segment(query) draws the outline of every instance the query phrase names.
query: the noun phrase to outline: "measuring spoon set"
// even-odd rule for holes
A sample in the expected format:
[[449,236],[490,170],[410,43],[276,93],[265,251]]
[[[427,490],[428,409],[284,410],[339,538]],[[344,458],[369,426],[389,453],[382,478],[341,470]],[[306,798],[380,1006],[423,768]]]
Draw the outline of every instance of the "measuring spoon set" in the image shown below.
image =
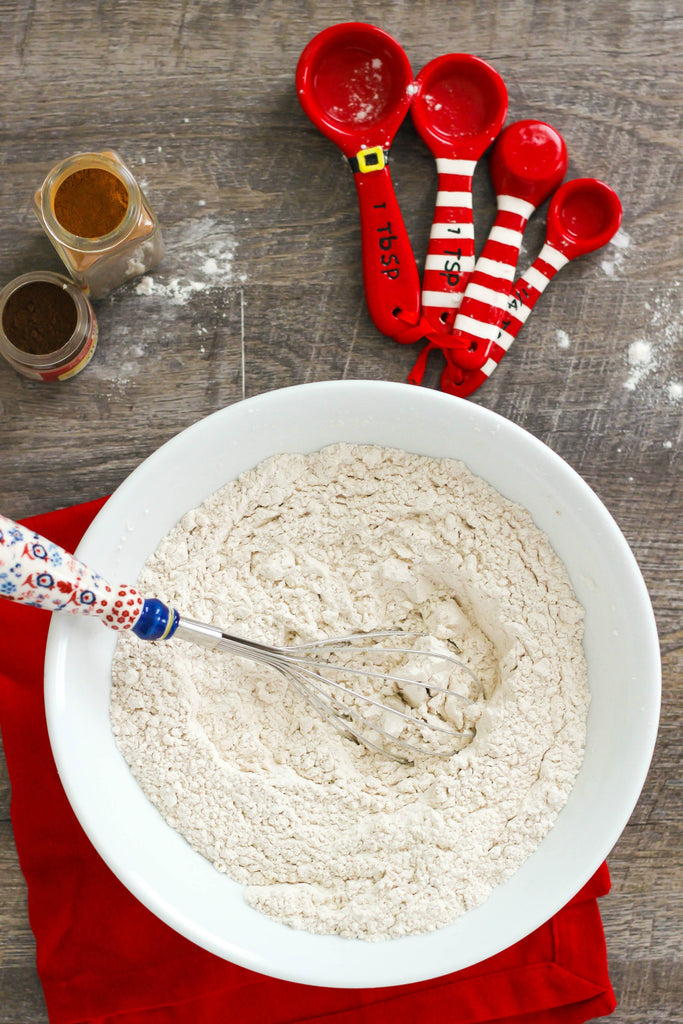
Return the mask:
[[[514,340],[549,281],[568,261],[604,246],[620,227],[622,211],[616,192],[595,178],[579,178],[561,184],[568,164],[565,141],[553,127],[538,120],[522,120],[503,128],[508,108],[507,90],[501,77],[486,61],[468,54],[449,54],[430,61],[415,78],[405,52],[389,34],[372,25],[351,22],[332,26],[313,37],[300,56],[296,73],[297,94],[304,111],[320,131],[340,148],[352,167],[359,205],[364,288],[368,310],[380,332],[402,344],[427,340],[408,379],[421,384],[429,352],[439,347],[447,360],[440,381],[442,390],[465,398],[486,381]],[[437,195],[422,282],[392,183],[388,162],[391,145],[409,109],[419,134],[436,159]],[[476,261],[471,187],[476,163],[493,143],[489,166],[497,202],[496,218],[480,255]],[[514,277],[525,227],[532,213],[551,195],[545,243],[532,265],[516,282]]]

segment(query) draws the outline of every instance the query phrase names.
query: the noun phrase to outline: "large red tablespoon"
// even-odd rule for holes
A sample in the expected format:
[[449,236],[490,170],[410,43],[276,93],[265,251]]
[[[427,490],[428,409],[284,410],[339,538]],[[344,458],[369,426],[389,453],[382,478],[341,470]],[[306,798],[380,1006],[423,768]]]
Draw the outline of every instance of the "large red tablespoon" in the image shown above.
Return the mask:
[[352,166],[359,201],[364,285],[368,308],[374,322],[382,333],[402,343],[414,342],[425,334],[421,319],[419,277],[412,249],[394,191],[387,162],[390,146],[409,108],[412,96],[413,75],[406,53],[389,34],[372,25],[352,22],[336,25],[324,30],[312,39],[301,54],[296,71],[297,94],[304,111],[321,132],[338,145]]

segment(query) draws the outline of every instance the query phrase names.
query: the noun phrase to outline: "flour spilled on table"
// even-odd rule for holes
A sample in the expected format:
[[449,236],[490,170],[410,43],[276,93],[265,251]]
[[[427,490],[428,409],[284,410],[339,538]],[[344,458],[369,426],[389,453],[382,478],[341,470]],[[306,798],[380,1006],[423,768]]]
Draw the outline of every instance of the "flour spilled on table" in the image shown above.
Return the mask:
[[449,759],[429,756],[406,767],[342,738],[270,669],[180,642],[150,645],[122,636],[114,658],[111,718],[116,741],[140,785],[170,825],[217,868],[245,886],[244,898],[255,908],[298,929],[377,941],[440,928],[479,904],[533,852],[566,801],[582,761],[589,697],[582,640],[583,617],[562,564],[525,509],[506,500],[459,462],[427,458],[392,449],[341,444],[311,455],[277,455],[230,483],[184,517],[145,565],[139,585],[201,621],[213,622],[251,639],[276,644],[301,642],[383,627],[421,630],[455,645],[484,684],[474,741]]
[[[108,346],[102,341],[99,350],[100,357],[90,363],[89,372],[97,374],[107,389],[107,397],[111,399],[113,389],[124,391],[139,375],[147,357],[158,354],[158,329],[149,316],[148,299],[161,300],[173,307],[185,307],[196,295],[203,304],[204,317],[219,310],[225,315],[225,288],[239,291],[241,297],[246,275],[235,271],[234,265],[238,247],[232,226],[207,216],[186,220],[163,230],[166,253],[163,262],[150,274],[139,277],[108,297],[107,302],[130,301],[132,295],[140,307],[140,324],[131,328],[119,322],[110,330],[113,336]],[[202,342],[209,334],[209,329],[200,321],[194,329]],[[206,351],[201,343],[197,349],[202,355]]]
[[629,371],[623,386],[626,390],[636,393],[650,403],[663,396],[671,403],[679,402],[682,396],[681,375],[683,368],[681,361],[683,324],[680,299],[680,284],[676,280],[669,291],[654,294],[650,300],[642,303],[650,322],[640,337],[627,344],[626,355]]
[[608,276],[613,277],[617,275],[621,270],[628,250],[631,244],[631,237],[621,228],[619,228],[609,243],[608,256],[601,261],[601,268]]
[[649,342],[641,339],[633,342],[629,345],[627,355],[629,365],[631,369],[628,377],[624,384],[625,388],[630,391],[635,390],[645,376],[647,374],[656,368],[657,363],[653,353],[652,346]]
[[[670,375],[678,370],[670,365],[681,352],[681,321],[680,282],[674,280],[671,291],[654,295],[652,301],[645,301],[642,306],[650,315],[650,323],[642,336],[627,343],[626,355],[629,371],[623,385],[627,391],[634,392],[652,402],[664,395],[671,403],[679,400],[680,380]],[[631,248],[631,238],[621,227],[609,243],[606,257],[601,262],[601,268],[610,277],[618,276],[622,271]]]
[[[141,277],[135,286],[135,294],[143,296],[160,296],[177,305],[184,305],[195,293],[208,291],[233,283],[235,279],[233,264],[236,251],[236,242],[232,232],[224,227],[219,227],[215,221],[207,216],[199,219],[181,223],[164,231],[167,254],[165,263],[154,274]],[[182,261],[183,271],[178,270],[179,260],[174,258],[180,251],[185,255]],[[169,274],[163,267],[175,263],[174,270]],[[240,283],[244,283],[245,278],[242,274],[238,279]]]

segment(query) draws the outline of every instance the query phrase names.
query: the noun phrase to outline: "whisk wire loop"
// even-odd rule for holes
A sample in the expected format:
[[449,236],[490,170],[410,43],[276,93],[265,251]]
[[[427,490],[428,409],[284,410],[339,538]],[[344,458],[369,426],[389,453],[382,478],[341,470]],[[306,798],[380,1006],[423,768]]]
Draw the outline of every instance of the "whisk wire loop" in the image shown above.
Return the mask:
[[[333,692],[327,693],[316,684],[315,678],[328,682],[324,676],[312,672],[307,674],[308,682],[306,687],[299,685],[298,689],[309,701],[311,693],[316,696],[315,707],[343,733],[349,733],[365,746],[403,764],[411,764],[410,760],[394,752],[392,748],[397,747],[410,753],[424,756],[427,752],[440,756],[449,756],[461,750],[463,740],[474,738],[473,730],[456,731],[422,719],[417,719],[412,715],[370,698],[366,701],[392,716],[420,729],[430,729],[448,736],[451,741],[458,740],[457,745],[427,750],[426,746],[421,747],[389,731],[342,700],[337,698]],[[384,745],[379,745],[367,736],[368,729],[385,739]],[[355,691],[337,684],[338,688],[353,698],[363,697]],[[355,727],[351,719],[359,724],[359,728]],[[329,706],[337,707],[335,712]]]
[[[439,697],[463,706],[471,705],[483,695],[478,676],[458,658],[446,652],[407,647],[384,646],[378,641],[399,637],[403,640],[425,639],[425,634],[417,631],[380,630],[284,647],[273,647],[226,633],[215,627],[181,617],[175,635],[180,638],[266,665],[280,672],[304,699],[343,735],[351,737],[368,749],[405,764],[412,763],[404,754],[427,756],[452,756],[474,737],[475,729],[469,726],[460,727],[429,709],[418,709],[404,697],[406,688],[418,687],[425,691],[427,700]],[[356,656],[391,658],[422,658],[429,669],[438,664],[457,670],[468,691],[466,695],[442,685],[428,671],[425,678],[416,678],[397,669],[390,672],[381,672],[365,663],[355,664],[329,658],[346,652]],[[380,683],[379,694],[365,693],[345,683],[344,676]],[[387,716],[399,727],[396,733],[387,728]],[[435,735],[444,740],[440,747]],[[413,742],[416,733],[420,743]]]

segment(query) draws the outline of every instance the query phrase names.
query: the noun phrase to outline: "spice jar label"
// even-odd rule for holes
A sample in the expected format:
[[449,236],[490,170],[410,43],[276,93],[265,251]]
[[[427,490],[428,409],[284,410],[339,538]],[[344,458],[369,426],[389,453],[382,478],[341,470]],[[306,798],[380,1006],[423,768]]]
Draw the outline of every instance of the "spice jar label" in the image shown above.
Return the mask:
[[91,360],[96,348],[98,337],[98,328],[96,320],[93,317],[93,326],[87,346],[77,359],[66,369],[58,373],[56,377],[59,381],[63,381],[74,376],[83,370]]

